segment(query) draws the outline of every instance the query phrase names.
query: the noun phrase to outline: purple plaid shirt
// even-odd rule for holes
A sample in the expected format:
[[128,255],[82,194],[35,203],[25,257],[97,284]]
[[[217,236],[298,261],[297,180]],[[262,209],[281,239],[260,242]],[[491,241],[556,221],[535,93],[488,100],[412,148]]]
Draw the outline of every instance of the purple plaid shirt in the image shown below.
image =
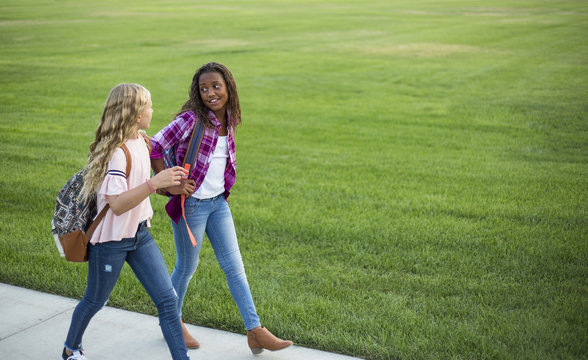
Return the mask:
[[[151,159],[159,159],[163,158],[163,152],[173,146],[176,146],[176,164],[182,164],[188,148],[191,135],[196,122],[197,116],[192,110],[179,115],[165,127],[152,137],[152,146]],[[213,113],[209,110],[209,117],[215,127],[214,128],[205,127],[202,142],[197,155],[195,163],[188,177],[196,182],[196,190],[200,187],[206,175],[211,160],[211,156],[216,146],[219,136],[220,124]],[[224,175],[225,183],[224,185],[225,189],[224,197],[228,198],[231,188],[234,184],[236,179],[236,159],[233,127],[228,126],[228,143],[229,159],[226,166]],[[172,214],[168,208],[169,215],[177,222],[181,213],[177,214],[175,210]],[[230,125],[230,117],[227,121]]]

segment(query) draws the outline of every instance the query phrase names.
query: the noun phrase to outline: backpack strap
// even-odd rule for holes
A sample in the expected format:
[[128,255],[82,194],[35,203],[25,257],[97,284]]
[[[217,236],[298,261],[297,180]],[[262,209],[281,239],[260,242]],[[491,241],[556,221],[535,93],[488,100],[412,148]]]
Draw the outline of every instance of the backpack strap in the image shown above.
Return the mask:
[[130,153],[128,147],[124,143],[121,147],[125,155],[126,161],[126,170],[125,174],[127,179],[129,178],[132,161]]
[[141,131],[138,133],[142,136],[146,143],[149,153],[149,155],[151,155],[152,147],[151,139],[145,132]]
[[184,158],[183,167],[186,168],[186,164],[189,164],[188,171],[188,176],[193,169],[196,161],[197,155],[199,151],[204,134],[204,126],[202,122],[197,119],[194,125],[191,136],[188,148],[187,148],[185,157]]
[[[189,145],[185,155],[183,167],[188,173],[188,177],[193,169],[202,141],[204,134],[204,127],[203,122],[196,119],[192,133]],[[180,207],[181,205],[182,216],[185,222],[188,235],[194,248],[197,244],[197,243],[193,234],[191,231],[185,216],[185,204],[186,196],[183,194],[181,194]]]
[[[93,233],[97,227],[104,217],[107,211],[111,206],[107,203],[103,208],[99,214],[92,223],[86,233],[86,235],[90,240],[93,234]],[[126,161],[126,178],[128,179],[130,173],[132,162],[131,156],[127,146],[124,143],[121,147],[125,155]]]

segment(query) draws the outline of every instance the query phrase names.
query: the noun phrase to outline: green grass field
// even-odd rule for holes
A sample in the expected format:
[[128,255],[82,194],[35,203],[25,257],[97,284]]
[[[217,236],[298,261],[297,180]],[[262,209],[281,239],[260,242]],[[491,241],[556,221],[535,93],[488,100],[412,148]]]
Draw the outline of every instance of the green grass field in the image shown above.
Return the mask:
[[[72,174],[83,166],[109,90],[119,82],[137,82],[151,89],[155,112],[149,135],[166,125],[185,100],[194,70],[213,60],[228,65],[237,80],[244,121],[237,133],[238,178],[230,199],[249,281],[262,323],[278,335],[304,346],[374,359],[587,359],[588,347],[588,3],[584,1],[499,0],[487,3],[461,0],[222,1],[81,1],[1,0],[0,13],[0,281],[78,299],[84,294],[87,265],[68,263],[58,256],[49,228],[57,191]],[[195,279],[188,290],[183,317],[187,323],[244,333],[243,325],[209,243],[205,244]],[[108,304],[154,315],[156,309],[127,266]],[[152,231],[171,271],[176,260],[171,231],[164,209],[165,198],[152,196],[155,213]]]

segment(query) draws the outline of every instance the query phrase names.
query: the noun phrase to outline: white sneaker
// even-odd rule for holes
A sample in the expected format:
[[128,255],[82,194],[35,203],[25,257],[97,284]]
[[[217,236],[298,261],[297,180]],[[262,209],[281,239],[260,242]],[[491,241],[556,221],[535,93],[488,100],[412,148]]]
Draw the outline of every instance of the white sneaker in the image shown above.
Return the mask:
[[84,356],[83,349],[79,350],[73,351],[72,355],[67,355],[65,348],[64,347],[62,354],[62,360],[89,360]]

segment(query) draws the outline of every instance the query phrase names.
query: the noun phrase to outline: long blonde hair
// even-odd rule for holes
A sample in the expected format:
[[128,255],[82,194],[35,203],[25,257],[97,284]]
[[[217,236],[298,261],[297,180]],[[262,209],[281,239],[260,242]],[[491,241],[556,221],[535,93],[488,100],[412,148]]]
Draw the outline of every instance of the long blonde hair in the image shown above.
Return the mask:
[[87,201],[94,198],[107,172],[107,165],[116,150],[129,139],[134,138],[138,135],[138,117],[150,100],[150,92],[145,88],[138,84],[123,83],[116,86],[111,90],[106,101],[100,124],[97,129],[95,140],[90,146],[90,152],[87,163],[84,169],[84,185],[81,191],[82,200]]

